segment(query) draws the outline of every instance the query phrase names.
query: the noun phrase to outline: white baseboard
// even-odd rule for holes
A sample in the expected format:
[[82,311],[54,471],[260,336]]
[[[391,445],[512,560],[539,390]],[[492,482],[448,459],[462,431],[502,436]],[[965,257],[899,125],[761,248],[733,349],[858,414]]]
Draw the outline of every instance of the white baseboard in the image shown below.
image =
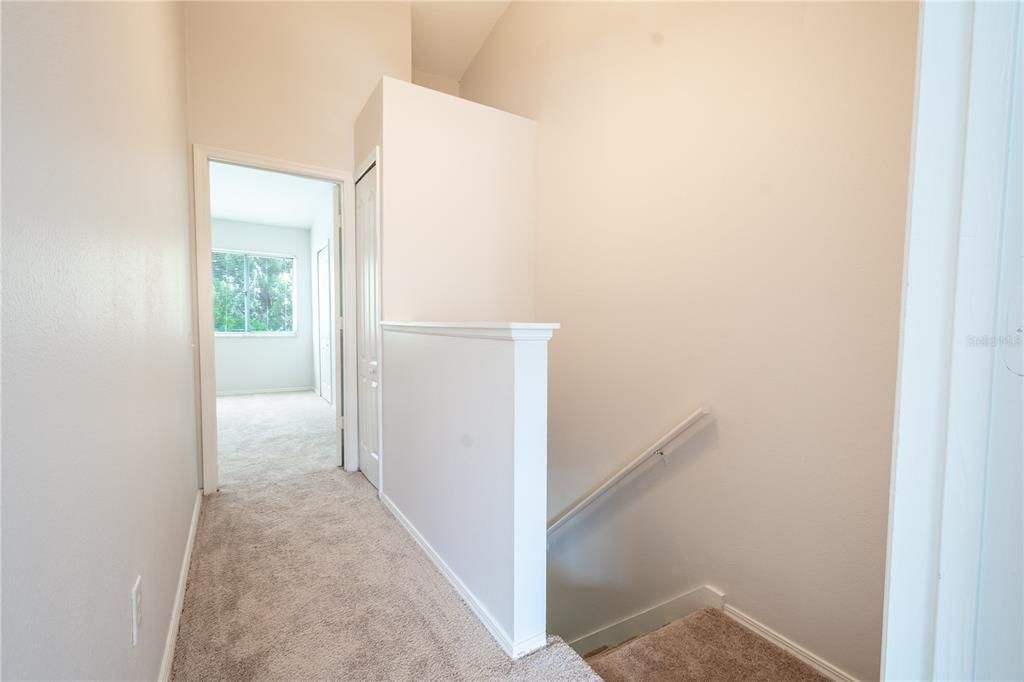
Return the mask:
[[179,576],[177,589],[172,607],[172,611],[159,673],[159,682],[167,682],[170,677],[175,650],[181,614],[183,606],[188,575],[194,543],[197,531],[203,496],[202,491],[197,491],[192,517]]
[[454,572],[388,496],[382,493],[380,499],[418,544],[455,589],[491,634],[502,649],[513,659],[519,658],[546,645],[546,633],[541,632],[517,642],[512,640],[493,616]]
[[304,386],[302,387],[270,388],[268,389],[254,389],[231,391],[217,391],[216,394],[219,397],[226,397],[248,395],[296,392],[315,392],[314,386]]
[[837,682],[858,682],[856,678],[792,641],[746,614],[730,605],[725,605],[723,610],[726,615],[755,633],[791,654],[813,668],[821,674]]
[[690,590],[661,603],[575,639],[568,644],[582,656],[603,646],[614,646],[634,637],[645,634],[672,621],[686,616],[702,608],[722,608],[724,604],[724,596],[722,592],[710,586],[705,585]]

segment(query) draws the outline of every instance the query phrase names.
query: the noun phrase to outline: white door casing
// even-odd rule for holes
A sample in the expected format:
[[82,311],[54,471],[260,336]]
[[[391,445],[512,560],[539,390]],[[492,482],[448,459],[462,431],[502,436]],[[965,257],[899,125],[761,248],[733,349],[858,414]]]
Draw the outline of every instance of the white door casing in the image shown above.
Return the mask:
[[881,679],[1020,679],[1024,669],[1024,600],[1022,594],[1021,417],[1020,337],[1021,151],[1021,85],[1024,74],[1024,24],[1019,3],[947,3],[935,1],[921,4],[917,94],[895,421]]
[[324,245],[317,253],[316,262],[317,286],[317,332],[318,344],[317,363],[319,395],[329,403],[333,403],[332,341],[333,333],[333,326],[331,306],[331,281],[329,245]]
[[333,194],[334,223],[331,240],[328,242],[332,276],[329,283],[330,287],[331,313],[334,317],[332,321],[332,372],[334,391],[334,402],[336,425],[336,464],[340,467],[345,467],[345,442],[347,437],[344,420],[345,404],[354,402],[354,398],[349,395],[351,389],[346,384],[345,369],[347,362],[344,356],[345,312],[350,306],[344,293],[348,286],[347,282],[349,267],[343,263],[343,255],[347,250],[343,245],[346,238],[345,205],[346,192],[350,193],[354,191],[351,182],[344,186],[335,184]]
[[357,313],[358,429],[359,468],[370,482],[379,490],[381,462],[380,450],[380,316],[379,241],[379,177],[377,163],[373,160],[366,171],[359,176],[355,184]]
[[[354,238],[354,230],[344,231],[342,226],[354,224],[354,185],[352,172],[307,165],[233,150],[214,148],[194,143],[192,147],[193,177],[193,233],[194,337],[199,458],[200,487],[205,495],[217,491],[219,485],[213,315],[212,259],[209,172],[209,163],[215,161],[332,182],[336,185],[335,207],[338,211],[335,234],[347,240]],[[343,399],[335,403],[341,426],[342,401],[346,402],[346,411],[354,414],[357,410],[356,361],[354,348],[345,351],[344,362],[337,367],[335,385],[340,388]],[[342,249],[334,247],[332,254],[340,259],[335,270],[344,281],[345,292],[355,292],[355,264],[347,260],[344,268],[340,262]],[[339,312],[339,326],[343,323],[349,333],[355,337],[355,329],[348,326],[355,321],[354,309],[356,304],[353,293],[346,293]],[[338,463],[341,464],[341,444],[344,439],[346,449],[356,451],[357,434],[355,428],[338,433]],[[353,470],[357,458],[351,457]],[[340,349],[340,329],[339,340],[334,347]]]

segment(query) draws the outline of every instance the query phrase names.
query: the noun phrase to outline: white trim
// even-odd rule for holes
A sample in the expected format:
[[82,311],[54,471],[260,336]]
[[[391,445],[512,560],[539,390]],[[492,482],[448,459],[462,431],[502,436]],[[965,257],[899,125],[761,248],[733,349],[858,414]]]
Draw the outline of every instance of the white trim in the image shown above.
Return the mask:
[[374,151],[358,166],[357,170],[354,174],[354,183],[358,183],[363,177],[373,166],[379,162],[380,150],[380,145],[375,145]]
[[[933,679],[976,679],[985,650],[986,614],[980,612],[988,561],[982,547],[986,524],[998,523],[1000,514],[988,510],[988,469],[992,448],[996,350],[974,348],[971,337],[997,333],[1002,320],[997,319],[1004,230],[1017,229],[1004,213],[1009,186],[1008,164],[1013,109],[1016,51],[1019,3],[978,3],[974,5],[967,126],[964,151],[951,356],[949,366],[948,405],[937,588],[935,618]],[[1020,618],[1020,601],[1009,612]],[[1007,546],[995,552],[1017,552],[1021,550]]]
[[687,616],[703,608],[711,608],[722,609],[725,602],[725,594],[713,587],[705,585],[684,592],[668,600],[615,622],[570,641],[569,645],[582,656],[587,654],[603,646],[612,647],[632,638],[648,633],[670,622]]
[[[353,180],[351,172],[302,164],[241,152],[193,144],[192,149],[193,161],[193,239],[195,307],[196,327],[196,355],[199,379],[199,425],[201,448],[202,489],[205,495],[214,492],[218,489],[216,391],[212,293],[212,259],[209,168],[209,162],[215,161],[332,182],[340,186],[346,197],[351,195]],[[355,306],[355,299],[347,297],[342,303],[342,319],[354,319],[350,306]],[[352,291],[355,285],[353,268],[342,269],[346,291]],[[342,208],[349,223],[354,224],[352,202],[346,202]],[[355,374],[348,374],[348,382],[355,382]],[[355,425],[351,431],[355,437]]]
[[511,323],[489,322],[407,322],[381,321],[382,330],[403,333],[407,333],[513,341],[526,340],[537,340],[546,341],[551,338],[553,331],[560,328],[559,323]]
[[212,265],[212,222],[210,206],[209,168],[210,154],[204,149],[194,144],[193,149],[193,235],[195,266],[193,270],[197,327],[195,355],[199,369],[199,388],[201,451],[201,484],[205,495],[218,489],[216,390],[213,312]]
[[885,580],[881,678],[931,679],[935,605],[938,579],[938,538],[941,521],[941,486],[945,435],[951,343],[950,334],[956,276],[956,238],[958,231],[969,82],[971,35],[974,8],[972,4],[923,2],[919,11],[917,66],[900,318],[900,333],[894,415]]
[[1020,4],[924,2],[920,11],[918,68],[895,411],[881,667],[882,679],[973,679],[979,669],[981,647],[978,604],[987,577],[982,572],[982,539],[993,518],[986,518],[994,393],[997,379],[996,347],[972,347],[972,337],[997,333],[999,325],[1001,258],[1008,258],[1004,230],[1015,229],[1004,214],[1008,191],[1019,188],[1008,173],[1008,150],[1014,149],[1010,130],[1021,120],[1013,99],[1019,100],[1024,60]]
[[541,632],[531,636],[525,637],[514,644],[514,650],[520,653],[508,654],[514,659],[520,658],[534,652],[547,646],[547,638],[548,636],[546,632]]
[[288,332],[215,332],[215,338],[282,338],[296,337],[298,333],[294,331]]
[[330,253],[332,314],[332,349],[333,391],[336,425],[336,466],[344,467],[345,450],[344,407],[346,400],[346,390],[344,384],[345,368],[344,348],[345,294],[348,288],[342,281],[343,274],[349,271],[348,267],[342,267],[342,254],[348,250],[344,248],[345,234],[350,227],[346,221],[345,213],[348,205],[345,192],[353,191],[351,184],[345,186],[335,185],[332,193],[333,213],[330,238],[327,246],[334,245]]
[[217,391],[217,397],[226,397],[250,395],[302,392],[311,392],[315,393],[315,387],[311,386],[293,387],[276,388],[254,389],[227,391]]
[[379,498],[412,537],[454,588],[494,638],[501,648],[513,659],[519,658],[546,645],[546,633],[541,633],[532,635],[514,643],[498,622],[465,584],[461,580],[388,496],[382,493]]
[[[289,259],[294,260],[298,257],[294,254],[270,252],[263,252],[244,249],[235,249],[214,247],[211,249],[213,253],[229,253],[254,256],[259,257],[268,257],[282,259]],[[266,225],[269,227],[278,227],[271,225]]]
[[259,170],[270,170],[293,175],[332,182],[352,182],[352,176],[351,172],[293,162],[280,159],[199,144],[194,144],[193,149],[200,152],[209,160],[244,166]]
[[731,605],[726,604],[723,608],[725,614],[751,631],[789,653],[814,669],[821,674],[838,682],[858,682],[855,677],[801,646]]
[[[384,304],[383,270],[384,256],[383,223],[384,218],[383,209],[384,203],[383,170],[381,163],[381,145],[375,145],[373,153],[373,162],[366,165],[366,173],[372,167],[376,168],[375,238],[376,248],[375,260],[376,270],[375,274],[378,323],[383,316]],[[384,465],[385,449],[383,433],[384,414],[383,407],[383,395],[385,388],[385,364],[383,350],[383,332],[379,329],[376,338],[378,388],[376,392],[377,400],[377,415],[378,475],[377,479],[378,496],[383,495],[385,480]]]
[[[312,290],[316,294],[310,297],[313,302],[311,309],[311,328],[315,326],[314,341],[314,356],[316,360],[316,367],[313,390],[322,398],[321,372],[322,368],[320,322],[319,253],[326,250],[328,266],[328,304],[331,320],[329,354],[331,373],[331,388],[330,397],[327,401],[332,407],[336,407],[336,397],[339,393],[337,382],[337,364],[334,357],[335,349],[339,347],[337,341],[337,319],[336,310],[333,304],[337,297],[334,291],[335,283],[335,260],[331,250],[331,238],[318,247],[311,250],[311,270]],[[336,193],[332,193],[332,201],[335,205],[332,210],[332,214],[338,214],[337,198]],[[341,466],[341,443],[339,443],[336,452],[336,462]],[[337,229],[337,217],[332,215],[332,232]],[[340,417],[336,410],[336,417]]]
[[169,680],[174,657],[181,614],[183,607],[189,569],[203,500],[202,492],[197,492],[191,521],[179,575],[179,579],[175,596],[172,606],[172,611],[165,643],[158,679],[162,682]]

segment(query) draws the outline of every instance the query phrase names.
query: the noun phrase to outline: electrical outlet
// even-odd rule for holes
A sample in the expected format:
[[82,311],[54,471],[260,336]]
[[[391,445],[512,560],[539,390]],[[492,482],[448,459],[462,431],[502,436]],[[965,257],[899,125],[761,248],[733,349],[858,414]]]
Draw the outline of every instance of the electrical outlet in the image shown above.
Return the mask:
[[137,576],[136,580],[131,591],[131,622],[132,626],[131,635],[132,646],[136,646],[139,640],[140,630],[142,622],[142,595],[141,576]]

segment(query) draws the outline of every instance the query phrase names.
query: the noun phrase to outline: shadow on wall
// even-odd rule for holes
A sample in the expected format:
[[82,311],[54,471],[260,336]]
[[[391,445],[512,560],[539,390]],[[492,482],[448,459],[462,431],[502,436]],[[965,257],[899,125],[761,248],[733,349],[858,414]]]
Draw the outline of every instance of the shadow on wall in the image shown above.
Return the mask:
[[[668,524],[706,524],[705,519],[672,517],[644,518],[651,513],[638,503],[648,498],[672,498],[672,490],[678,490],[680,479],[702,459],[719,450],[718,424],[712,416],[697,433],[671,449],[666,448],[664,458],[654,458],[553,536],[548,551],[548,630],[569,642],[676,595],[687,587],[677,575],[704,575],[708,557],[691,557],[693,565],[682,567],[670,564],[670,555],[651,551],[671,538],[661,531]],[[652,582],[666,587],[663,595],[650,604],[638,603],[636,593],[648,591]]]

